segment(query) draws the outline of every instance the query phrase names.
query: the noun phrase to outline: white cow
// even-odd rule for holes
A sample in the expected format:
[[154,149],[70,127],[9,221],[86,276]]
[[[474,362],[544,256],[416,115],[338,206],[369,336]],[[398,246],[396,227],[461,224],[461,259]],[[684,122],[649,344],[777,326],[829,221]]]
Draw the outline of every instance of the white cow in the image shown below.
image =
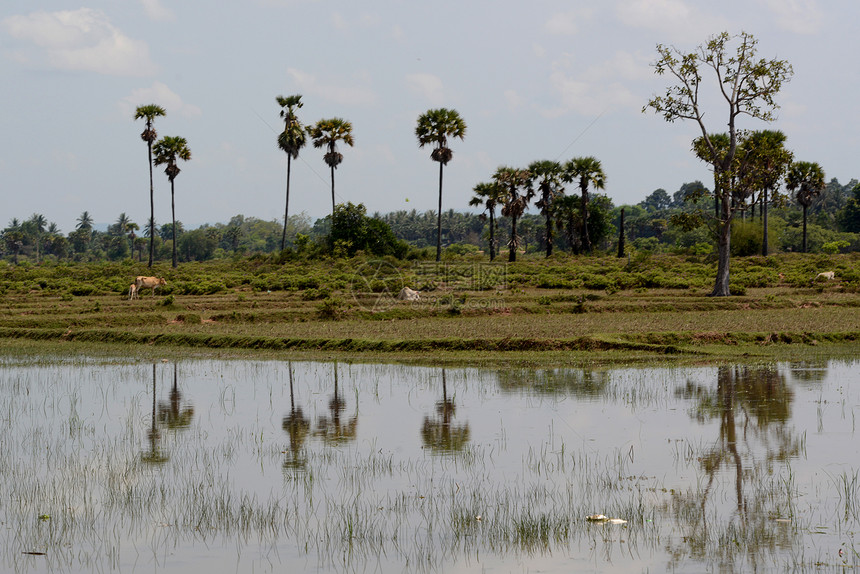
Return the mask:
[[420,292],[411,289],[407,287],[403,287],[396,297],[397,300],[406,301],[420,301]]
[[137,276],[135,282],[136,289],[139,298],[140,289],[151,288],[153,297],[155,294],[155,289],[166,284],[164,277],[141,276]]
[[828,271],[826,272],[822,272],[817,275],[815,279],[815,281],[817,281],[821,279],[828,280],[833,280],[835,277],[835,272],[833,271]]
[[129,300],[135,299],[140,297],[139,296],[138,291],[136,283],[132,283],[129,287]]

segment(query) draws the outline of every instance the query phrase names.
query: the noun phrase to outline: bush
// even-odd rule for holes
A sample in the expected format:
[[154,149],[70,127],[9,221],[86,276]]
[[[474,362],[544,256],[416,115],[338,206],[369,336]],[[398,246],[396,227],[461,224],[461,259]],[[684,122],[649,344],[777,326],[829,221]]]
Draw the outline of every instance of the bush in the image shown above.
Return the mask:
[[327,297],[317,308],[319,318],[325,320],[337,320],[343,317],[345,313],[345,302],[339,298],[335,297]]

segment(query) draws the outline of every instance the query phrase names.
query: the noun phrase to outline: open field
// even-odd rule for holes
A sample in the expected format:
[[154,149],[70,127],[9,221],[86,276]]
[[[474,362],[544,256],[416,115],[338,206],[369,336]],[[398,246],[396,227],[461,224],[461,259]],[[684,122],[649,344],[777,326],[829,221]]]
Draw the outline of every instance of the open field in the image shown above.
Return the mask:
[[[498,356],[520,360],[559,357],[663,356],[694,357],[780,354],[825,345],[854,346],[860,338],[860,258],[850,255],[795,255],[734,259],[731,289],[739,294],[728,298],[708,298],[715,266],[705,259],[642,255],[630,259],[565,257],[510,264],[463,260],[436,263],[362,259],[309,262],[246,259],[150,269],[134,263],[60,265],[49,267],[0,266],[0,337],[10,340],[99,345],[154,345],[184,349],[341,354],[357,357],[384,354],[392,358],[417,357]],[[165,276],[168,284],[153,297],[147,289],[140,300],[128,301],[128,286],[138,274]],[[422,299],[416,302],[397,301],[394,297],[403,285],[422,290]],[[819,271],[835,270],[834,281],[813,281]]]

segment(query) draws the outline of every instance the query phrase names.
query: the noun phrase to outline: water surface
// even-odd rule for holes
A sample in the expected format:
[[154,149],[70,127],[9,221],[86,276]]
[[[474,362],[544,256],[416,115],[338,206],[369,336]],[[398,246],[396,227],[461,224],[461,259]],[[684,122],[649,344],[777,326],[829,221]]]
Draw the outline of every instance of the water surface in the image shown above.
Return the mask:
[[[621,369],[490,370],[311,362],[212,360],[140,363],[121,360],[0,357],[0,524],[4,530],[0,570],[21,572],[68,571],[185,572],[192,568],[215,572],[656,572],[841,571],[859,565],[855,542],[860,511],[856,417],[860,403],[858,363],[841,361],[745,366]],[[586,520],[593,513],[627,522],[616,524]]]

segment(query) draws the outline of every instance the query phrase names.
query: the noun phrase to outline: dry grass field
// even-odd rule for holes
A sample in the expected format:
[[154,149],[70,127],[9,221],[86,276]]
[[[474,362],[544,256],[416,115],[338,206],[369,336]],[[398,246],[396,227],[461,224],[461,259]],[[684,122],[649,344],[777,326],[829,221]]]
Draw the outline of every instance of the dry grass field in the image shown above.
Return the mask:
[[[190,350],[250,350],[274,352],[435,357],[498,354],[509,357],[562,356],[566,353],[612,356],[652,355],[692,357],[795,352],[828,345],[851,349],[860,336],[860,277],[854,256],[791,256],[737,259],[733,264],[733,297],[708,298],[713,266],[709,261],[677,256],[641,256],[633,259],[599,258],[567,258],[531,260],[511,265],[462,260],[437,264],[358,259],[314,262],[253,260],[185,265],[176,270],[165,267],[152,270],[133,264],[90,264],[25,267],[0,266],[0,339],[68,344],[154,346]],[[139,300],[128,300],[128,286],[136,274],[165,275],[168,284],[154,296],[145,290]],[[420,301],[399,301],[394,297],[403,285],[421,290]],[[813,281],[818,269],[836,270],[834,281]]]

